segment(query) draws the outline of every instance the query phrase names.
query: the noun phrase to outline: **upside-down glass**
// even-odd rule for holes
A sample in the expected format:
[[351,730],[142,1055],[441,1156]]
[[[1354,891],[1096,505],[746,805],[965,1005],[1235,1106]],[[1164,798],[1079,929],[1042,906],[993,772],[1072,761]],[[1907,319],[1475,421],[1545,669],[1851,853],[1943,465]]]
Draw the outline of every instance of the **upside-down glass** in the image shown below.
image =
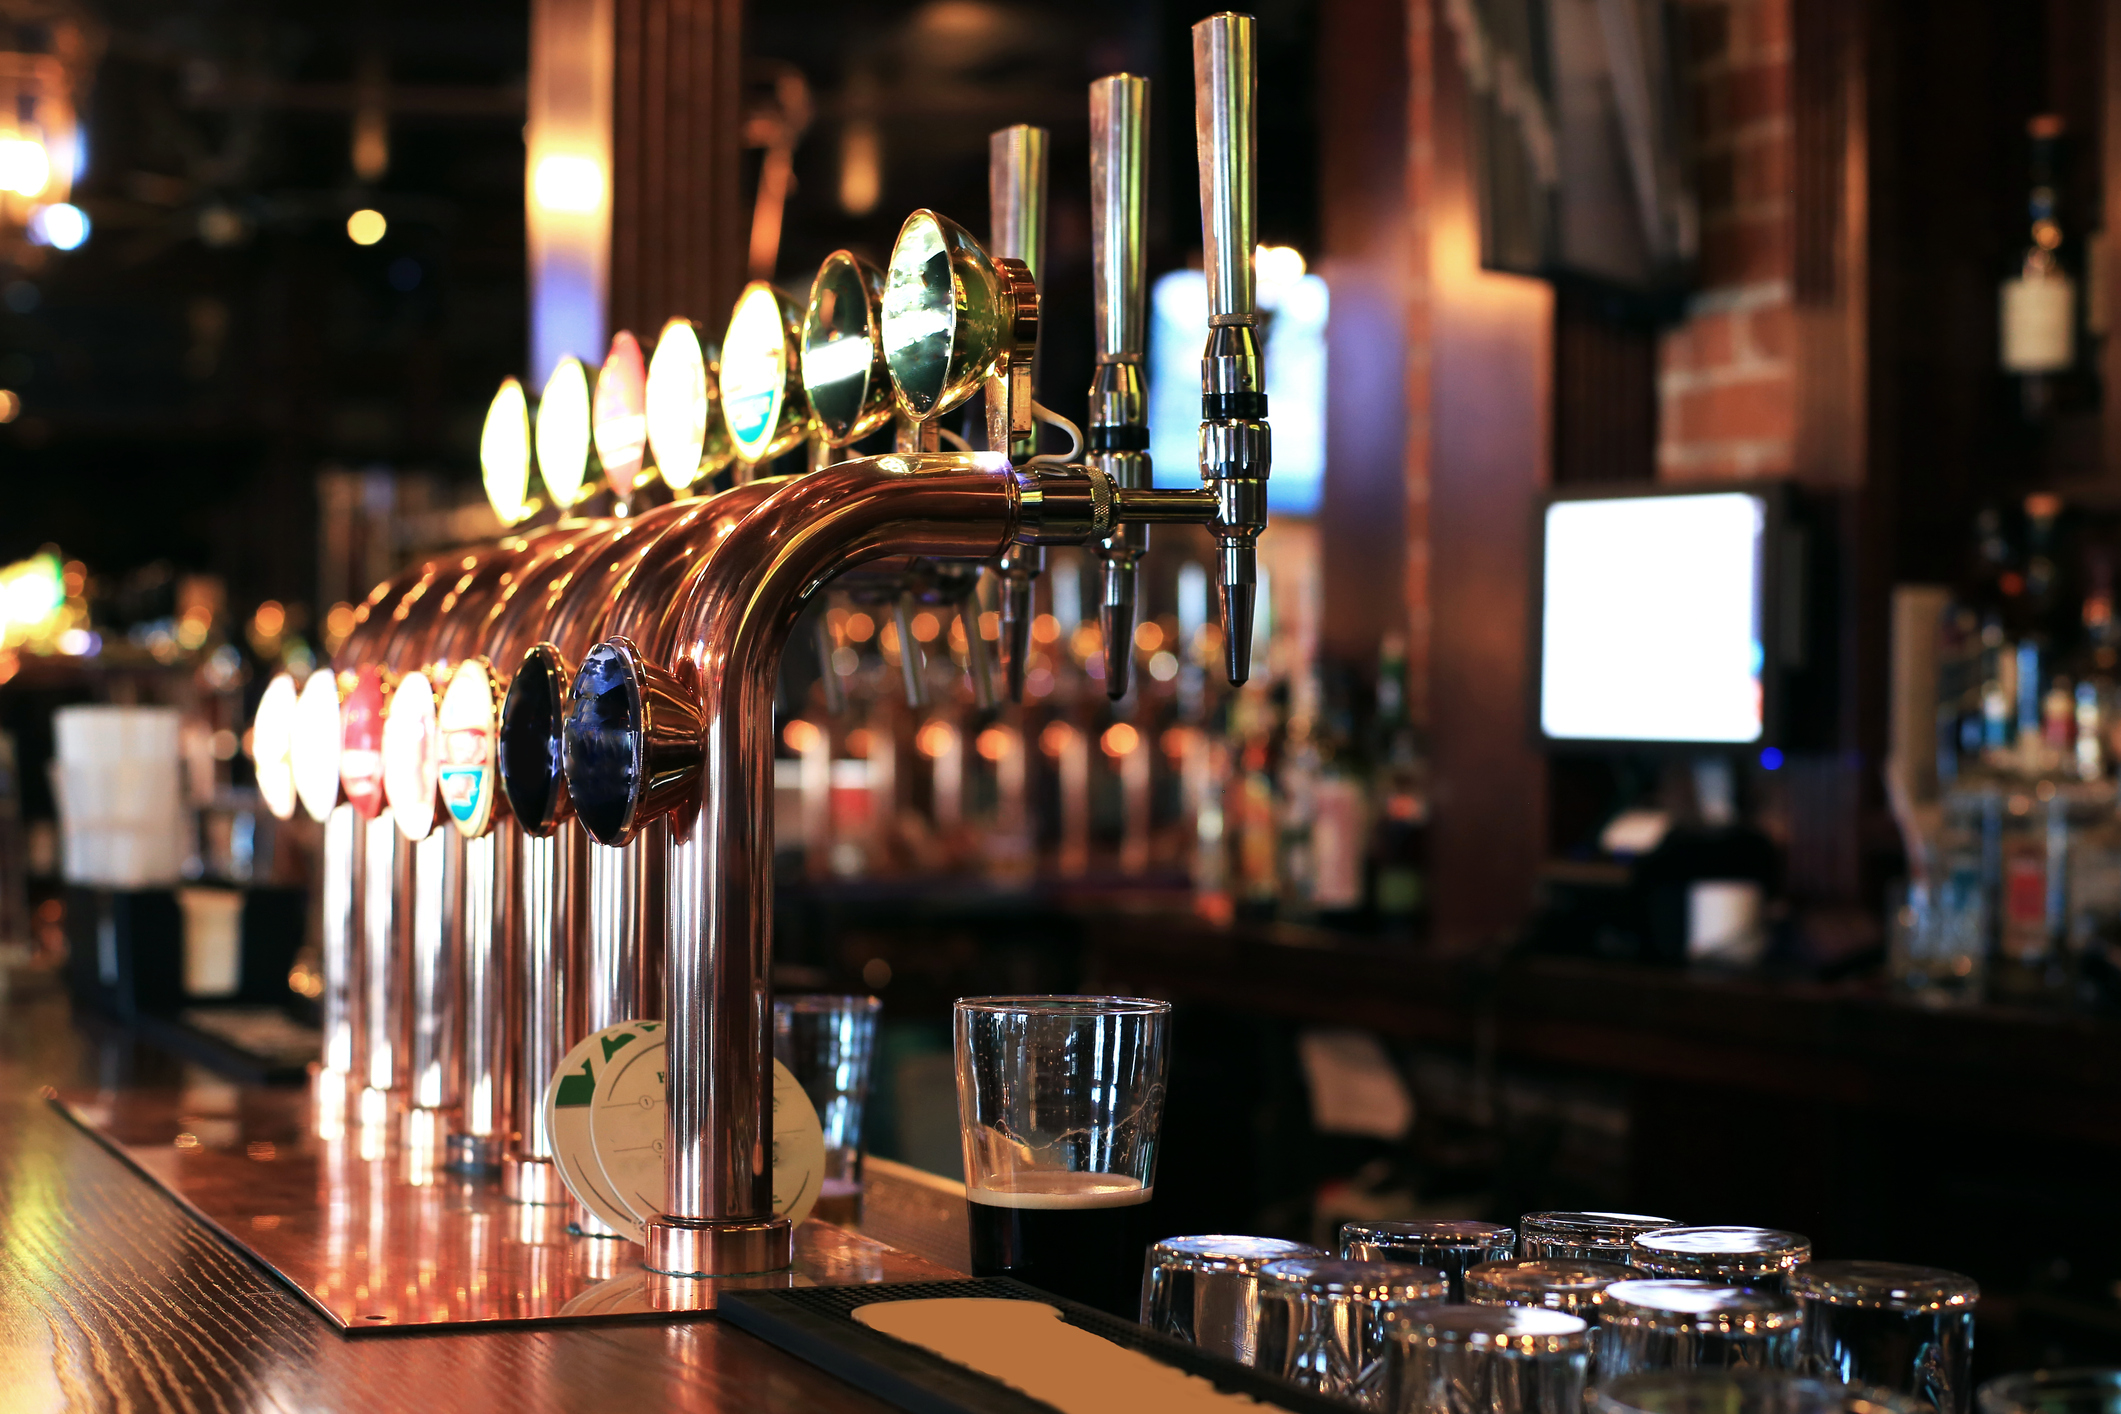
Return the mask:
[[1677,1220],[1647,1215],[1600,1212],[1541,1212],[1523,1215],[1518,1226],[1518,1257],[1527,1259],[1566,1258],[1627,1264],[1632,1258],[1632,1238],[1644,1232],[1680,1226]]
[[1593,1414],[1918,1414],[1907,1398],[1887,1391],[1775,1371],[1739,1370],[1695,1370],[1640,1373],[1609,1380],[1590,1392],[1589,1407]]
[[864,1113],[872,1076],[881,1001],[867,995],[797,995],[775,998],[775,1057],[789,1068],[817,1111],[824,1137],[826,1167],[813,1216],[848,1226],[859,1221]]
[[1350,1260],[1389,1261],[1442,1270],[1449,1284],[1449,1301],[1463,1302],[1463,1275],[1468,1268],[1479,1263],[1506,1260],[1515,1254],[1515,1232],[1509,1227],[1469,1220],[1401,1220],[1397,1221],[1353,1221],[1342,1224],[1339,1235],[1340,1255]]
[[1978,1414],[2121,1414],[2121,1369],[2072,1367],[2019,1373],[1996,1378],[1981,1386],[1977,1395]]
[[1390,1329],[1385,1372],[1386,1406],[1393,1414],[1581,1414],[1588,1364],[1588,1326],[1580,1318],[1543,1308],[1431,1305],[1412,1308],[1396,1317]]
[[1291,1241],[1238,1235],[1197,1235],[1164,1238],[1149,1248],[1145,1258],[1138,1309],[1140,1321],[1152,1329],[1249,1365],[1256,1363],[1258,1351],[1260,1273],[1270,1264],[1287,1259],[1327,1257],[1320,1249]]
[[1737,1226],[1685,1226],[1659,1229],[1637,1235],[1632,1241],[1629,1263],[1656,1277],[1728,1283],[1784,1291],[1788,1271],[1811,1259],[1811,1240],[1800,1234],[1768,1228]]
[[1798,1369],[1810,1375],[1896,1391],[1942,1414],[1969,1414],[1973,1393],[1969,1371],[1979,1288],[1970,1278],[1939,1269],[1869,1261],[1809,1262],[1790,1273],[1789,1292],[1799,1302],[1804,1322]]
[[978,1276],[1009,1275],[1118,1315],[1134,1315],[1168,1068],[1168,1002],[1096,996],[1016,996],[961,999],[955,1006],[955,1056],[973,1271]]
[[1267,1372],[1366,1409],[1384,1409],[1384,1355],[1390,1323],[1400,1313],[1416,1306],[1442,1302],[1448,1286],[1436,1270],[1382,1262],[1357,1262],[1328,1258],[1297,1258],[1271,1262],[1259,1271],[1256,1367]]
[[1618,1282],[1606,1288],[1599,1316],[1601,1379],[1662,1370],[1743,1368],[1788,1370],[1794,1367],[1802,1316],[1794,1300],[1779,1292],[1699,1281],[1658,1279]]
[[1463,1280],[1465,1301],[1474,1305],[1544,1307],[1577,1316],[1591,1323],[1591,1378],[1595,1383],[1601,1366],[1600,1353],[1603,1336],[1598,1320],[1607,1287],[1640,1275],[1619,1263],[1558,1258],[1486,1262],[1468,1269]]

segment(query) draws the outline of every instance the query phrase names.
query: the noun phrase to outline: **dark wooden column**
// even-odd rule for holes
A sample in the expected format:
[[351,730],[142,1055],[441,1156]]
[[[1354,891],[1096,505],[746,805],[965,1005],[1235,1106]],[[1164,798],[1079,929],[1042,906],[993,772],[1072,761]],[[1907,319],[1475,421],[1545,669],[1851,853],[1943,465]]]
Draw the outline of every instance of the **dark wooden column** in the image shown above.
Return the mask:
[[1427,621],[1426,698],[1434,771],[1430,871],[1435,938],[1446,948],[1479,943],[1514,929],[1527,912],[1545,847],[1545,764],[1531,736],[1528,641],[1534,504],[1549,475],[1554,315],[1553,290],[1541,281],[1482,270],[1464,72],[1441,6],[1415,0],[1409,8],[1412,112],[1409,177],[1415,208],[1409,378],[1411,438],[1408,502],[1413,532],[1427,543],[1426,573],[1410,551],[1410,587],[1416,630]]
[[612,329],[633,329],[646,343],[672,315],[698,320],[718,338],[743,279],[749,205],[741,200],[742,0],[615,0],[613,215],[609,310]]
[[1405,583],[1409,540],[1403,505],[1409,420],[1406,387],[1409,210],[1405,179],[1407,148],[1407,6],[1404,0],[1329,0],[1320,9],[1320,53],[1329,63],[1319,85],[1322,270],[1332,292],[1328,342],[1327,473],[1320,515],[1323,580],[1322,652],[1328,659],[1370,667],[1386,632],[1406,630],[1406,602],[1396,587]]

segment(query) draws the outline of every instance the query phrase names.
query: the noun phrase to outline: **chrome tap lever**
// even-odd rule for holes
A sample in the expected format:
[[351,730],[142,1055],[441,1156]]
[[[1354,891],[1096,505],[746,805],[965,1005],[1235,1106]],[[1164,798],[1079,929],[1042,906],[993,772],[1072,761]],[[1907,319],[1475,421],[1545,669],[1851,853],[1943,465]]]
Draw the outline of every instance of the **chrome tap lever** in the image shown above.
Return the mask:
[[1202,363],[1203,418],[1199,444],[1201,476],[1218,497],[1216,533],[1227,670],[1232,683],[1242,683],[1249,675],[1256,588],[1256,541],[1266,524],[1271,441],[1254,291],[1253,259],[1256,222],[1256,21],[1250,16],[1224,12],[1193,25],[1197,143],[1210,326]]
[[[1116,488],[1141,489],[1152,485],[1143,365],[1145,290],[1145,192],[1149,80],[1117,73],[1091,82],[1090,93],[1093,277],[1097,363],[1089,398],[1088,461],[1109,476]],[[1148,526],[1119,524],[1097,550],[1104,569],[1100,615],[1108,696],[1116,700],[1128,692],[1139,560],[1148,547]]]
[[815,641],[820,671],[820,684],[826,714],[836,718],[846,710],[846,699],[844,687],[841,683],[835,661],[837,649],[831,628],[825,617],[820,613],[815,622]]
[[962,628],[966,638],[966,670],[973,689],[975,707],[984,712],[996,707],[996,699],[993,667],[981,629],[980,619],[982,615],[977,575],[970,577],[958,600],[958,610]]
[[925,678],[925,654],[912,629],[914,603],[911,591],[901,591],[893,605],[894,625],[899,646],[901,672],[907,705],[915,711],[929,706]]
[[[999,262],[1020,261],[1035,287],[1044,254],[1047,205],[1048,134],[1044,128],[1018,124],[989,135],[990,250]],[[1021,702],[1028,663],[1035,581],[1046,565],[1043,548],[1013,544],[999,560],[1001,645],[1009,697]],[[986,382],[988,446],[1006,453],[1019,466],[1035,454],[1036,426],[1032,413],[1036,342],[1018,350],[1005,371]]]

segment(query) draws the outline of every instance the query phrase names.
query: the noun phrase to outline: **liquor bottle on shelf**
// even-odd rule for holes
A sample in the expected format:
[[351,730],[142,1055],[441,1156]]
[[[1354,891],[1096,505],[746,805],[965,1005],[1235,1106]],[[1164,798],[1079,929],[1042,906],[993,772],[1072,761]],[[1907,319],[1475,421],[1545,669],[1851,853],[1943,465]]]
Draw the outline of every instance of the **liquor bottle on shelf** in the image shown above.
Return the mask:
[[1373,751],[1374,772],[1372,791],[1374,821],[1371,848],[1371,907],[1379,926],[1396,931],[1414,928],[1427,908],[1426,830],[1428,814],[1428,763],[1409,711],[1405,639],[1388,633],[1381,647]]
[[2022,411],[2028,422],[2043,424],[2054,416],[2065,380],[2078,364],[2079,285],[2072,272],[2076,253],[2065,232],[2059,184],[2059,157],[2066,124],[2060,115],[2044,114],[2028,121],[2029,171],[2026,245],[1999,292],[2000,363],[2005,372],[2018,378]]

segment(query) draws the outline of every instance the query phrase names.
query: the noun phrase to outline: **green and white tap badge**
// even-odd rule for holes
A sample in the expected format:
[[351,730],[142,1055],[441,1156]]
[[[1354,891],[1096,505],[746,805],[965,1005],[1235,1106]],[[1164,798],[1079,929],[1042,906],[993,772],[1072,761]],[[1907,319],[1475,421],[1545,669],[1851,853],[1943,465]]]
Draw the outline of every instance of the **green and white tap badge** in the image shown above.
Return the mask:
[[[660,1022],[625,1022],[599,1031],[571,1050],[548,1094],[551,1120],[562,1176],[576,1196],[619,1232],[645,1244],[647,1221],[664,1210],[667,1200],[664,1153],[667,1124],[666,1042]],[[824,1171],[823,1134],[817,1113],[791,1071],[777,1059],[774,1065],[773,1211],[796,1224],[806,1220],[818,1196]],[[569,1143],[583,1144],[598,1169],[577,1186],[577,1165],[567,1152]],[[573,1137],[578,1119],[588,1127],[586,1144]],[[607,1217],[599,1203],[613,1204],[624,1216]]]

